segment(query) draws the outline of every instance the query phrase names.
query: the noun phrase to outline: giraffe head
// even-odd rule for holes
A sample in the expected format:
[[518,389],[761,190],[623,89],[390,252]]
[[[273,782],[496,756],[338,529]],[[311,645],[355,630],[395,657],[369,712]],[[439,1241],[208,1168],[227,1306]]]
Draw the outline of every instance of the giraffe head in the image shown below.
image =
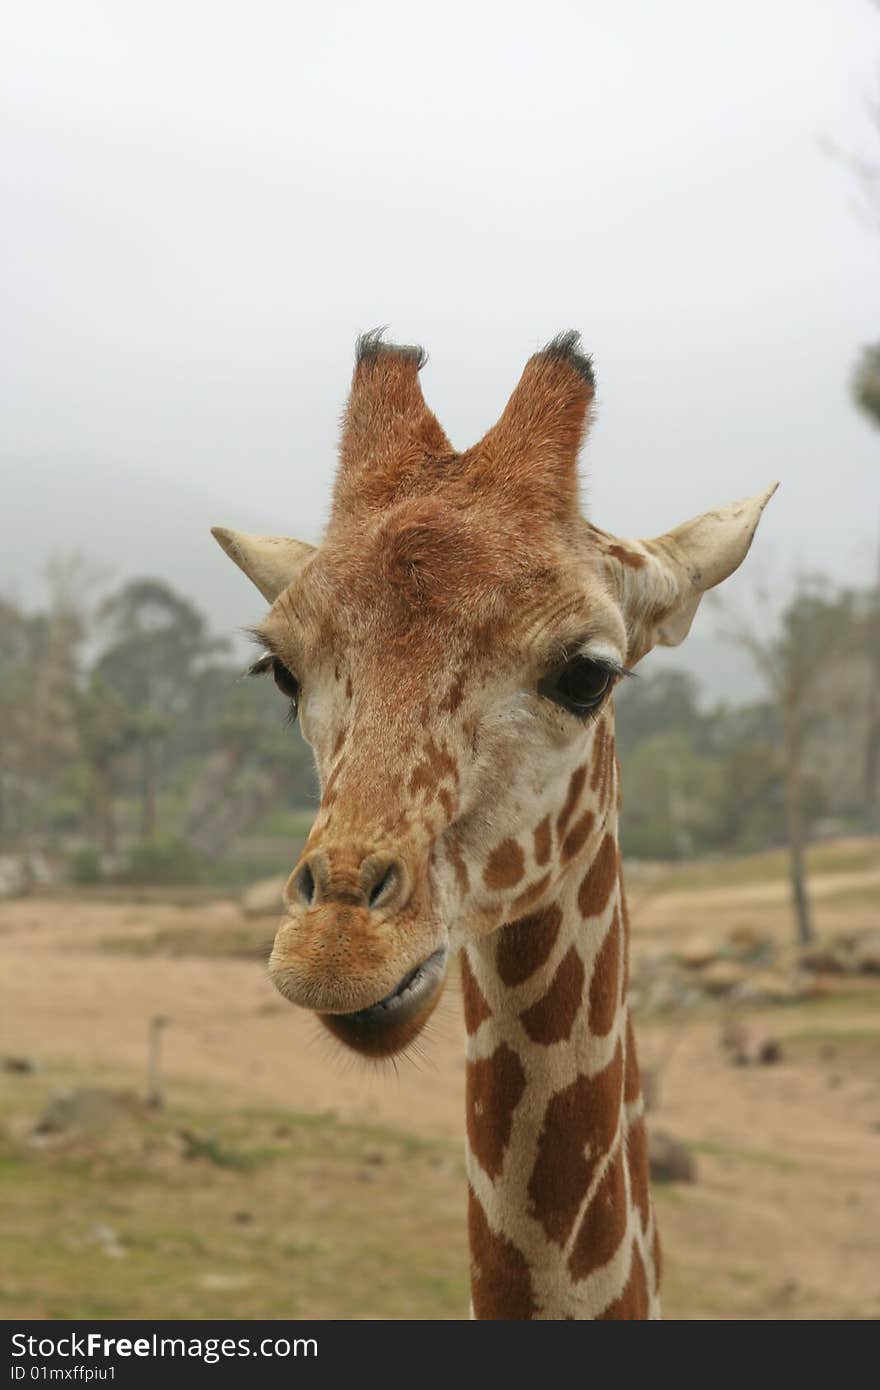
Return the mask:
[[703,515],[652,541],[622,541],[586,522],[579,508],[577,458],[591,415],[595,377],[576,334],[567,332],[530,359],[499,421],[476,446],[458,454],[424,402],[419,383],[421,349],[388,345],[378,333],[360,339],[343,429],[331,518],[321,546],[215,529],[217,540],[272,605],[258,632],[266,654],[256,663],[294,704],[317,765],[323,798],[302,856],[286,886],[287,912],[276,937],[269,973],[285,997],[318,1013],[334,1034],[365,1055],[388,1055],[406,1046],[422,1028],[439,998],[450,948],[541,906],[569,861],[604,831],[590,810],[572,823],[564,809],[578,775],[584,779],[613,685],[655,644],[675,645],[685,637],[702,594],[739,567],[771,491]]

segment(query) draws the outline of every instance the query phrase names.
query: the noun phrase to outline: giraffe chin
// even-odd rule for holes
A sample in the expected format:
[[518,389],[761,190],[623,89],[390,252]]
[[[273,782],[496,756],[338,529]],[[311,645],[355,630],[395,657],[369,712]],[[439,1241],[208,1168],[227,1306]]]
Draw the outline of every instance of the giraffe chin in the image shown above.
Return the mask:
[[339,1040],[352,1050],[364,1056],[379,1058],[392,1056],[403,1050],[418,1036],[439,1002],[446,976],[448,950],[444,945],[403,977],[395,989],[372,1006],[350,1013],[319,1014],[321,1022]]

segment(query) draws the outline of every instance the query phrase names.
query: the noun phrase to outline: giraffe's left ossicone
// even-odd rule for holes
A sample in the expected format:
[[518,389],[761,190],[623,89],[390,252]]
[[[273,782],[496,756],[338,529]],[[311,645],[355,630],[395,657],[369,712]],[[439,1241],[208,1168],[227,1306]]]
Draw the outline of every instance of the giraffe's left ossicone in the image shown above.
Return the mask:
[[223,527],[212,527],[212,534],[224,551],[255,585],[271,604],[289,585],[315,551],[313,545],[286,537],[250,535]]

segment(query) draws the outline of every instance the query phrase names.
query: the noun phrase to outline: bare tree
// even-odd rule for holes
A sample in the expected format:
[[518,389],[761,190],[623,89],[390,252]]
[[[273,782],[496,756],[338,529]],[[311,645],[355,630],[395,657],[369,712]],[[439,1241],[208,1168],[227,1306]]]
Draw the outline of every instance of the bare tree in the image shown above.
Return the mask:
[[[863,649],[869,661],[871,673],[866,695],[866,722],[864,764],[864,813],[869,824],[876,820],[878,805],[878,785],[880,770],[880,535],[878,537],[876,579],[863,619]],[[880,430],[880,342],[864,348],[856,364],[851,383],[854,402]],[[878,222],[880,222],[880,190],[877,190]]]
[[[880,775],[880,532],[878,532],[876,572],[876,582],[863,623],[863,648],[869,660],[870,676],[866,692],[863,801],[866,821],[871,825],[877,819]],[[857,211],[860,219],[880,234],[880,159],[842,150],[834,141],[824,140],[823,144],[827,152],[844,164],[853,175],[861,196]],[[863,347],[854,365],[850,382],[853,401],[876,428],[880,429],[880,341]],[[868,104],[868,115],[876,135],[880,141],[880,87]],[[880,0],[873,0],[874,7],[880,10]]]
[[191,602],[161,580],[144,578],[129,581],[102,603],[100,615],[110,637],[95,670],[100,679],[120,696],[127,708],[140,766],[141,836],[146,842],[153,837],[157,823],[157,802],[163,756],[169,737],[186,713],[192,699],[194,675],[209,657],[229,644],[209,636],[204,617]]
[[53,796],[78,756],[75,710],[80,658],[88,623],[88,593],[93,577],[79,557],[52,561],[48,571],[50,601],[44,612],[27,613],[11,601],[0,600],[0,836],[30,849],[46,845]]
[[834,593],[832,582],[816,577],[800,581],[795,595],[781,615],[778,629],[770,637],[759,634],[756,624],[741,619],[729,634],[749,655],[778,714],[785,766],[786,816],[791,890],[798,940],[804,945],[815,939],[807,882],[805,858],[807,831],[804,803],[804,767],[808,741],[834,696],[834,667],[844,658],[853,635],[852,596]]

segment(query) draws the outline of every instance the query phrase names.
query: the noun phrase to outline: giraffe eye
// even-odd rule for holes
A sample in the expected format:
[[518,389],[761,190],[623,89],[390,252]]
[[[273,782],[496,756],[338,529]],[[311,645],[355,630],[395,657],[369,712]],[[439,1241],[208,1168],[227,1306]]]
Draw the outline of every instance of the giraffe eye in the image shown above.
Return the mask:
[[272,668],[272,674],[276,685],[283,695],[289,699],[295,708],[298,703],[300,691],[300,684],[291,671],[276,657],[273,661]]
[[540,693],[575,715],[585,716],[599,705],[611,686],[613,675],[608,667],[583,656],[574,658],[539,684]]
[[249,669],[248,674],[253,676],[271,673],[276,685],[283,695],[291,701],[292,707],[291,713],[292,719],[296,717],[300,693],[300,683],[290,670],[286,667],[274,653],[268,651],[256,661]]

